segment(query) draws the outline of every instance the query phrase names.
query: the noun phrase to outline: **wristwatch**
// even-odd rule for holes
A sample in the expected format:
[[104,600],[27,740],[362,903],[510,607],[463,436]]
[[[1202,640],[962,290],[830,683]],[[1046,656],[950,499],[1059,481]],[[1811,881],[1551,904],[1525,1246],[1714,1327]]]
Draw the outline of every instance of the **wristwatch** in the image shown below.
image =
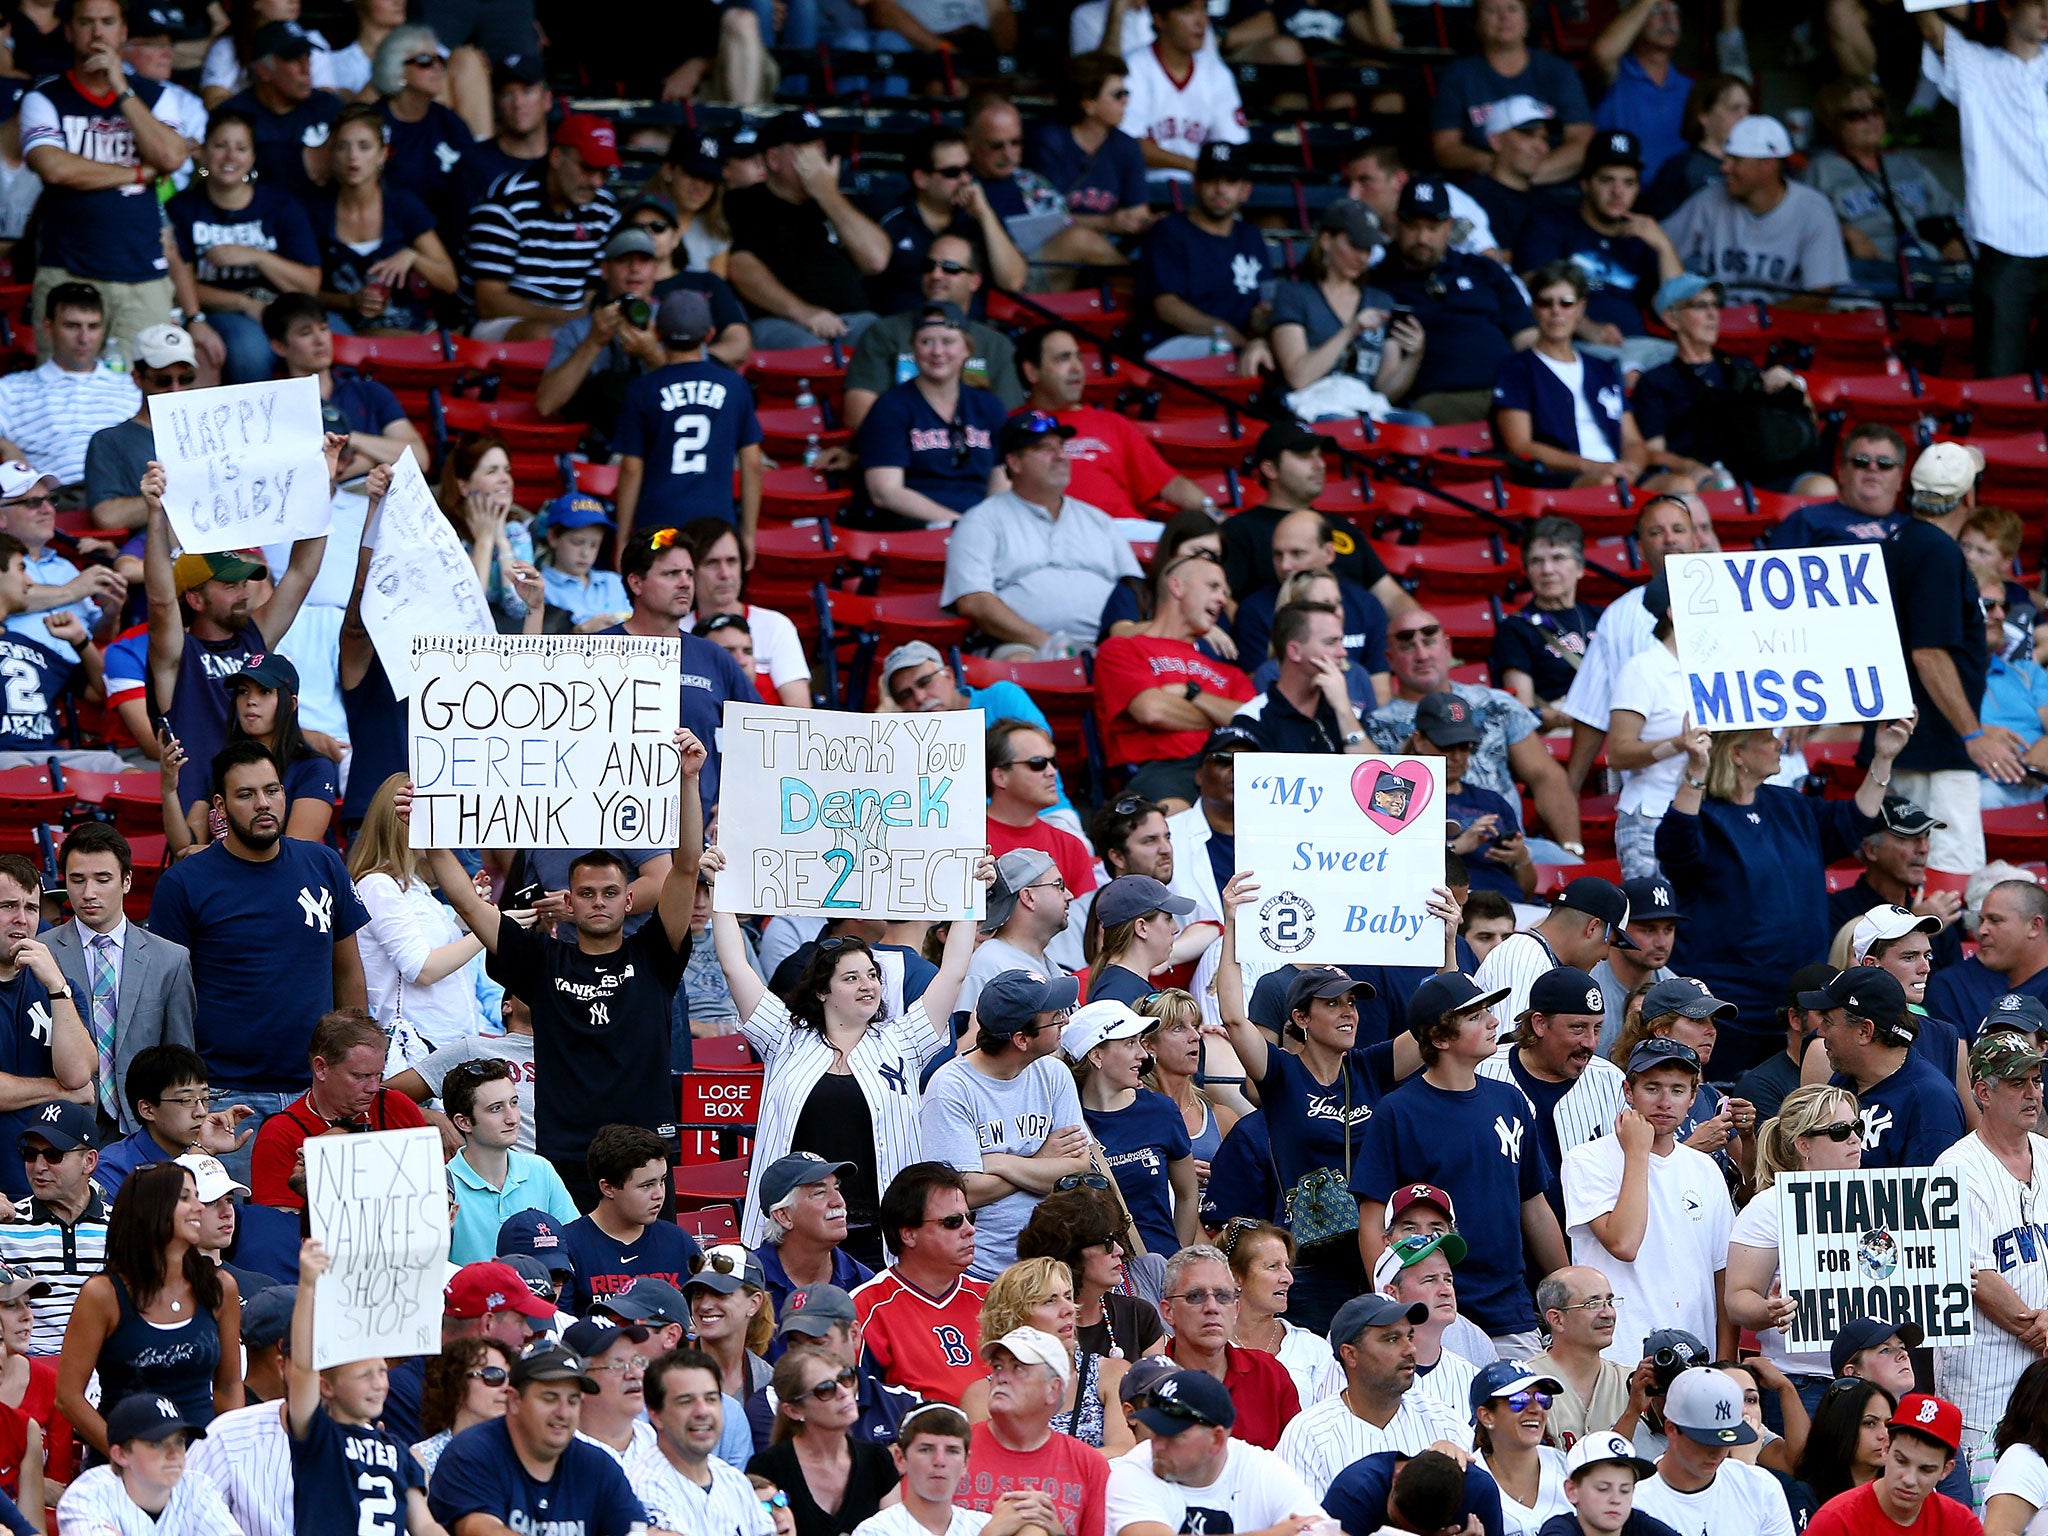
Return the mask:
[[137,94],[133,86],[125,86],[114,98],[113,105],[118,108],[127,100]]
[[1366,733],[1361,729],[1346,733],[1342,739],[1342,744],[1347,748],[1363,743],[1366,738]]
[[1184,686],[1184,696],[1187,701],[1192,702],[1201,694],[1202,690],[1198,682],[1190,680]]
[[71,988],[68,984],[60,991],[51,991],[48,995],[51,1000],[71,1001],[74,995]]
[[1706,781],[1701,778],[1696,778],[1688,774],[1684,779],[1684,783],[1691,788],[1703,791],[1706,787]]

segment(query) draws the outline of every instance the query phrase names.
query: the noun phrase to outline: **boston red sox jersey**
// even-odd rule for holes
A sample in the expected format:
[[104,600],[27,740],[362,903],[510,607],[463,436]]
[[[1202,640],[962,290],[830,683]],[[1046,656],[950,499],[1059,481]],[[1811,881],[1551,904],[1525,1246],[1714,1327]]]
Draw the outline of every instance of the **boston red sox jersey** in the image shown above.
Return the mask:
[[[2033,1221],[2035,1215],[2048,1215],[2048,1138],[2028,1135],[2033,1177],[2023,1184],[1974,1132],[1948,1148],[1937,1161],[1967,1169],[1966,1228],[1973,1272],[1991,1271],[2008,1284],[2029,1309],[2048,1305],[2048,1221]],[[1934,1350],[1937,1394],[1959,1405],[1967,1428],[1988,1432],[1996,1427],[2022,1371],[2038,1358],[2036,1352],[1998,1324],[1979,1303],[1974,1316],[1975,1337],[1969,1347]]]
[[[1236,80],[1219,56],[1205,49],[1197,54],[1189,74],[1178,82],[1168,75],[1154,44],[1126,54],[1130,97],[1122,130],[1142,140],[1149,139],[1164,151],[1196,158],[1203,143],[1212,138],[1242,144],[1249,139]],[[1186,172],[1163,172],[1180,180],[1190,179]]]
[[856,1288],[852,1296],[866,1346],[875,1359],[886,1382],[909,1389],[930,1400],[957,1405],[966,1385],[988,1374],[978,1355],[980,1309],[988,1291],[985,1283],[963,1278],[943,1297],[932,1297],[901,1279],[892,1268]]
[[203,1474],[187,1470],[174,1487],[162,1512],[152,1517],[130,1498],[114,1468],[104,1466],[88,1470],[69,1484],[57,1508],[58,1536],[242,1536],[241,1529],[211,1481]]

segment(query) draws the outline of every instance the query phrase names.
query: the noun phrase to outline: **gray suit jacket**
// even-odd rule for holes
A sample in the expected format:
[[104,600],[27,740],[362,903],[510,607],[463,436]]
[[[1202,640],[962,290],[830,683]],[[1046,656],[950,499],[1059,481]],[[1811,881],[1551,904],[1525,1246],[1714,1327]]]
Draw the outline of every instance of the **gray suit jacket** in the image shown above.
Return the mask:
[[[169,1043],[193,1047],[196,1001],[189,954],[183,946],[152,934],[131,920],[125,930],[118,987],[115,1044],[116,1097],[121,1131],[126,1135],[140,1128],[124,1090],[133,1057],[150,1046]],[[80,943],[77,923],[69,919],[39,935],[54,955],[73,991],[80,1015],[90,1028],[92,990],[88,957]]]

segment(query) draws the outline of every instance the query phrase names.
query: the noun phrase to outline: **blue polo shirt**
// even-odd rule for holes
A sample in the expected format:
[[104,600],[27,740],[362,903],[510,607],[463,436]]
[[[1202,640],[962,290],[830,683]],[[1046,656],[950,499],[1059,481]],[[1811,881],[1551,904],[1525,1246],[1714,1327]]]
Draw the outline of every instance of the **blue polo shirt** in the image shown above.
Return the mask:
[[[707,758],[700,775],[700,797],[707,818],[718,802],[721,755],[717,744],[725,702],[759,703],[761,696],[753,680],[745,675],[727,650],[694,634],[682,633],[680,667],[681,710],[678,725],[693,732],[706,749]],[[613,636],[628,633],[623,623],[602,632]]]
[[[1139,264],[1139,293],[1148,312],[1158,295],[1169,294],[1241,332],[1245,332],[1271,272],[1263,234],[1246,220],[1237,218],[1226,236],[1212,235],[1196,227],[1185,212],[1175,212],[1155,224],[1147,239]],[[1147,333],[1148,345],[1180,333],[1154,319]]]
[[961,386],[953,422],[940,418],[913,379],[879,394],[861,426],[856,445],[862,468],[897,467],[905,470],[905,486],[961,514],[988,496],[988,480],[997,463],[994,439],[1008,412],[992,391]]
[[139,1168],[161,1162],[174,1160],[176,1154],[165,1152],[146,1126],[101,1151],[93,1178],[107,1201],[111,1203],[128,1176]]
[[1981,723],[2005,727],[2013,731],[2029,746],[2043,735],[2040,709],[2048,704],[2048,672],[2030,659],[2014,662],[1994,655],[1989,662],[1985,690],[1979,711]]
[[752,392],[745,379],[721,362],[708,358],[699,361],[672,363],[639,377],[627,388],[613,433],[613,448],[621,454],[642,460],[643,476],[633,524],[636,533],[683,526],[698,517],[715,517],[737,526],[739,515],[734,483],[738,452],[762,440]]
[[447,1169],[457,1204],[451,1236],[450,1261],[457,1266],[496,1258],[498,1232],[508,1218],[526,1209],[543,1210],[566,1228],[581,1215],[551,1163],[539,1156],[514,1149],[507,1152],[507,1171],[503,1188],[493,1188],[472,1168],[463,1152],[448,1160]]
[[1653,82],[1632,52],[1621,59],[1615,81],[1594,111],[1594,123],[1599,130],[1624,129],[1638,138],[1643,160],[1641,182],[1646,188],[1665,162],[1686,148],[1680,132],[1684,104],[1694,81],[1675,67],[1667,67],[1664,84]]

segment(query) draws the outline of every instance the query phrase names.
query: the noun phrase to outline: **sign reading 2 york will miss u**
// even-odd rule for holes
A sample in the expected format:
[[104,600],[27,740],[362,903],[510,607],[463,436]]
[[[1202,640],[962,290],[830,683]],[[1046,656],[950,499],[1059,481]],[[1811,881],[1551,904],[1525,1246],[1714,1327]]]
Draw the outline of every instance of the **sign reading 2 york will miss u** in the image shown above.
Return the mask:
[[1693,719],[1710,731],[1900,719],[1912,709],[1907,672],[1881,549],[1872,543],[1823,548],[1690,554],[1667,559],[1673,621]]

